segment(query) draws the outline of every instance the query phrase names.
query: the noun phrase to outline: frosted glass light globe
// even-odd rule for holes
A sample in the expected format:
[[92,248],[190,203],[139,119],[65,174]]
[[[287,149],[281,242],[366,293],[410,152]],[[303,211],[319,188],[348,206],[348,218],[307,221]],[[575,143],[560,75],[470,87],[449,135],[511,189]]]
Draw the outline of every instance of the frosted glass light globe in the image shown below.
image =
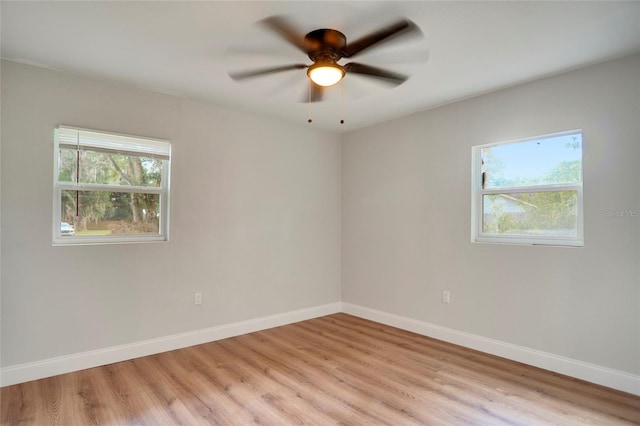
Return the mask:
[[337,65],[319,65],[310,67],[307,73],[310,79],[317,85],[326,87],[331,86],[337,83],[344,77],[345,73],[343,69]]

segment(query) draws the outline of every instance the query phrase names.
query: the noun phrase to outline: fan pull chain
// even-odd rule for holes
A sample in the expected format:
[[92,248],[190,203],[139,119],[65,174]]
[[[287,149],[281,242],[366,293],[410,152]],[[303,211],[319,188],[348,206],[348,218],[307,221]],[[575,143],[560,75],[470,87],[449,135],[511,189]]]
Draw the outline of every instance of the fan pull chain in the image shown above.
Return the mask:
[[344,79],[340,81],[340,124],[344,124],[344,87],[343,85]]
[[312,99],[311,100],[312,94],[312,83],[310,79],[308,79],[308,114],[309,118],[308,119],[308,123],[312,123],[311,113]]

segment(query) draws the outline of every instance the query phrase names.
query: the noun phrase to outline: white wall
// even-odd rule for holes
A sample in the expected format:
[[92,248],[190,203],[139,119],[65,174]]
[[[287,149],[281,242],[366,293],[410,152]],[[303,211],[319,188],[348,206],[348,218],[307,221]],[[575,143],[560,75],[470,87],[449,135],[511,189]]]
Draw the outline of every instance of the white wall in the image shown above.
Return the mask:
[[[8,62],[2,62],[1,233],[1,365],[4,369],[44,360],[333,303],[379,311],[632,374],[631,387],[636,386],[640,372],[640,217],[607,217],[604,211],[640,209],[640,123],[640,56],[635,56],[529,83],[340,136],[173,97]],[[167,243],[74,247],[51,247],[53,129],[58,123],[166,139],[173,143],[171,241]],[[577,128],[584,129],[585,248],[564,248],[488,245],[470,243],[470,146]],[[443,289],[452,291],[452,303],[446,306],[439,301]],[[204,305],[193,306],[194,291],[203,291]],[[72,368],[76,360],[70,357],[61,363]]]
[[[340,302],[340,149],[338,136],[280,122],[173,97],[8,62],[2,62],[2,216],[1,327],[3,367],[32,362],[326,304]],[[173,150],[170,242],[164,243],[70,247],[51,247],[53,129],[58,123],[171,140]],[[203,292],[203,306],[194,306],[193,292]]]
[[[629,373],[640,374],[640,217],[608,217],[605,211],[640,209],[640,55],[544,79],[349,133],[343,137],[343,223],[342,301],[451,329]],[[581,128],[583,132],[584,150],[585,248],[568,248],[472,244],[470,240],[471,146]],[[451,290],[452,304],[440,303],[442,290]]]

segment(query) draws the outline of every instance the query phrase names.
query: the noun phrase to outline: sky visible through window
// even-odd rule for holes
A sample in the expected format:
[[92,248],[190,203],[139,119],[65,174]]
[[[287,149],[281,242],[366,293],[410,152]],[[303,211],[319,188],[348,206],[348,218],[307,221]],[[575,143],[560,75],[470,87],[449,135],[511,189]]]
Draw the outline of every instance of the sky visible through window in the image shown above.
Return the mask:
[[[512,182],[519,182],[517,186],[528,183],[533,184],[564,183],[568,182],[550,182],[547,177],[553,172],[558,170],[563,164],[574,163],[580,164],[582,157],[582,133],[567,134],[495,146],[482,149],[482,155],[490,187],[502,186]],[[581,178],[575,175],[568,181],[575,181]]]

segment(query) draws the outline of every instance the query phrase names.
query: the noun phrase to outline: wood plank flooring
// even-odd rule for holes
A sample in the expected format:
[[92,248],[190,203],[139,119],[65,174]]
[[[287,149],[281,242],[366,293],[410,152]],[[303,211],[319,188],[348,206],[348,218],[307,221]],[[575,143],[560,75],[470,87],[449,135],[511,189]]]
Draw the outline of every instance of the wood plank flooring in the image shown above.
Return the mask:
[[447,425],[640,425],[640,397],[616,391],[344,314],[336,314],[320,318],[179,350],[3,388],[0,403],[2,425],[287,425],[409,425],[414,424]]

